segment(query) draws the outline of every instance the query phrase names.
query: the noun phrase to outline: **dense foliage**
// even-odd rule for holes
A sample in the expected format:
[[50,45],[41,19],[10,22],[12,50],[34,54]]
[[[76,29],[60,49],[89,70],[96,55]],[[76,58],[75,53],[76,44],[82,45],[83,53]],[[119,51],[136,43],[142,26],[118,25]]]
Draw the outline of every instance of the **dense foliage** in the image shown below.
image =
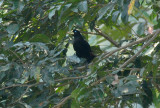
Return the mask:
[[[159,108],[160,104],[160,21],[160,1],[154,0],[63,0],[1,0],[0,3],[0,107],[37,108],[45,107],[49,108],[53,107],[58,108],[62,107],[67,108],[107,108],[111,107],[120,108],[127,107],[132,108],[139,105],[145,108],[152,104],[153,107]],[[92,50],[96,57],[90,64],[86,65],[86,61],[77,57],[74,53],[72,42],[73,38],[72,33],[72,29],[78,29],[91,46]]]

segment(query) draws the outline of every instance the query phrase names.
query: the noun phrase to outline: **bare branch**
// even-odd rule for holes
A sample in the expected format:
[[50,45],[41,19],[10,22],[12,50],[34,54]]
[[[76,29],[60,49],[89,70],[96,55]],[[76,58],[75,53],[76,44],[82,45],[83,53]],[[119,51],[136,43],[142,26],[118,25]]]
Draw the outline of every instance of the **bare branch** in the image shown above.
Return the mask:
[[110,42],[117,47],[119,47],[119,46],[116,41],[115,41],[110,37],[106,34],[96,28],[93,29],[98,33],[98,34],[102,36]]

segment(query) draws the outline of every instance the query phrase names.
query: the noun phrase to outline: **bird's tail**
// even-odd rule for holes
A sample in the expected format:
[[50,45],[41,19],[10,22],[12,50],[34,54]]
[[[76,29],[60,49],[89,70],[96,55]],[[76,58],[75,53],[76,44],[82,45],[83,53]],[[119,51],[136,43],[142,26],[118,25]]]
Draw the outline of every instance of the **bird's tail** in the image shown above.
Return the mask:
[[87,62],[90,63],[96,56],[91,52],[89,57],[87,58]]

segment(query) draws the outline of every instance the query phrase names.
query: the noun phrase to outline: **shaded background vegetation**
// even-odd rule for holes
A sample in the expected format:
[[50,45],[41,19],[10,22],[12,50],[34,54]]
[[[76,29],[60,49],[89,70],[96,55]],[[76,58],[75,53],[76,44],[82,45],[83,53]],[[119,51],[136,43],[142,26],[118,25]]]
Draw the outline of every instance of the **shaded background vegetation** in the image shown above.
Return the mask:
[[[1,0],[0,3],[0,107],[32,107],[37,108],[46,107],[50,108],[52,107],[77,108],[82,107],[87,108],[91,107],[92,108],[126,107],[133,108],[139,105],[145,108],[152,104],[153,107],[159,107],[160,105],[160,53],[160,10],[160,2],[156,0],[71,0]],[[81,31],[82,34],[92,47],[93,52],[97,56],[92,63],[86,66],[82,59],[76,58],[72,45],[72,30],[76,28]]]

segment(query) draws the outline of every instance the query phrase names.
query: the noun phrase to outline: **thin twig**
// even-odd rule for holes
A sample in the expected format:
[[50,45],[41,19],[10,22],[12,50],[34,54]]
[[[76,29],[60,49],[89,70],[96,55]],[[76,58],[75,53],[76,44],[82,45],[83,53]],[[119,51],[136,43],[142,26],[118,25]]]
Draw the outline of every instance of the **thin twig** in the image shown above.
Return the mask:
[[42,84],[45,84],[45,82],[38,82],[40,83],[30,84],[16,84],[9,86],[1,88],[0,91],[2,90],[11,88],[16,87],[25,87],[32,86],[30,87]]
[[154,86],[154,88],[155,86],[160,93],[160,88],[158,84],[156,84],[152,79],[152,83]]
[[28,92],[29,88],[38,84],[40,83],[35,83],[37,84],[28,85],[26,90],[24,92],[20,97],[10,104],[8,105],[12,105],[20,101],[27,92]]
[[60,102],[60,103],[53,107],[54,108],[61,108],[62,105],[66,103],[65,102],[71,98],[71,95],[70,95],[66,97]]
[[[80,70],[80,71],[84,69],[86,69],[86,65],[82,66],[81,66],[74,69],[69,69],[69,71]],[[88,65],[88,66],[92,64],[91,63],[89,64]]]
[[95,82],[92,83],[91,86],[94,86],[104,81],[105,81],[107,76],[106,76],[104,77],[103,77]]
[[56,88],[64,86],[72,83],[71,81],[63,84],[62,84],[54,86]]
[[20,60],[20,61],[23,65],[25,68],[29,68],[27,66],[19,56],[13,51],[9,49],[7,50],[11,52]]
[[99,35],[99,33],[89,32],[81,31],[81,33],[88,34]]
[[55,80],[55,82],[58,82],[66,80],[68,80],[79,79],[84,78],[89,76],[87,75],[85,76],[73,77],[62,78],[62,79]]
[[23,97],[28,91],[30,87],[31,86],[28,86],[24,93],[15,101],[12,103],[10,104],[13,104],[20,101]]

